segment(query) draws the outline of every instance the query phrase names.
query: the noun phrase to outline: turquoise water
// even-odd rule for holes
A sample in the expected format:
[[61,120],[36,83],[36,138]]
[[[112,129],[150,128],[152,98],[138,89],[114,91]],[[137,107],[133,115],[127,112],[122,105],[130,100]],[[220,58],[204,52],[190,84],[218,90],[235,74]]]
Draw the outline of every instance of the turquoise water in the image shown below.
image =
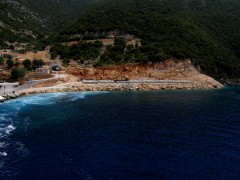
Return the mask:
[[0,105],[0,179],[7,179],[240,179],[240,88],[234,87],[217,90],[199,91],[164,91],[142,92],[100,92],[56,93],[33,95],[9,101]]

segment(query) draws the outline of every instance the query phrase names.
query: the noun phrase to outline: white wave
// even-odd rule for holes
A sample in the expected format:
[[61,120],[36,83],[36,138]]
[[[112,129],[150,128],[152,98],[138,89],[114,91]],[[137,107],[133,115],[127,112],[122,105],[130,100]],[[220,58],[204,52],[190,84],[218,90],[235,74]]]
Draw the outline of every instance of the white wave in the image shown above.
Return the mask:
[[8,127],[0,128],[0,137],[5,137],[5,136],[10,134],[14,129],[16,129],[11,123],[10,125],[6,126]]
[[0,161],[0,169],[3,167],[4,163],[4,161]]
[[105,92],[70,92],[65,92],[63,93],[54,93],[42,94],[34,95],[26,97],[23,101],[23,104],[41,105],[45,105],[54,104],[61,102],[71,101],[71,102],[86,98],[86,96],[92,95],[96,95],[102,93],[107,93]]
[[0,113],[0,122],[6,122],[11,120],[13,118],[8,117],[14,115],[13,113],[8,113],[10,114],[4,113]]
[[0,152],[0,156],[7,156],[7,153],[5,152]]
[[54,93],[38,94],[21,97],[17,99],[7,101],[4,103],[0,105],[0,109],[2,105],[3,106],[8,106],[15,107],[14,111],[15,110],[17,112],[23,107],[26,105],[47,105],[54,104],[58,103],[62,101],[74,101],[85,98],[87,96],[92,95],[96,95],[104,93],[108,93],[106,92],[63,92],[59,93]]
[[4,114],[1,114],[0,118],[0,122],[7,120],[6,119]]
[[[8,101],[0,105],[0,138],[10,134],[14,129],[16,129],[13,125],[13,120],[15,116],[16,118],[18,114],[20,109],[27,105],[47,105],[59,103],[64,102],[71,102],[86,98],[86,96],[98,95],[99,94],[108,93],[106,92],[66,92],[62,93],[53,93],[41,94],[25,96],[20,98]],[[24,127],[26,127],[29,120],[25,120],[26,126]]]
[[13,125],[9,125],[6,129],[5,133],[6,132],[7,134],[11,134],[9,133],[14,130],[15,129],[16,129]]
[[73,101],[71,102],[76,101],[80,99],[84,99],[86,97],[87,93],[83,92],[81,93],[73,93],[69,94],[67,102],[68,101]]
[[69,101],[73,101],[71,102],[76,101],[77,101],[77,100],[86,98],[88,96],[96,95],[100,94],[104,94],[108,92],[107,91],[101,92],[97,92],[99,91],[95,92],[82,92],[78,93],[80,92],[74,93],[70,93],[69,96]]
[[4,142],[0,142],[0,148],[4,148],[8,146],[8,143]]

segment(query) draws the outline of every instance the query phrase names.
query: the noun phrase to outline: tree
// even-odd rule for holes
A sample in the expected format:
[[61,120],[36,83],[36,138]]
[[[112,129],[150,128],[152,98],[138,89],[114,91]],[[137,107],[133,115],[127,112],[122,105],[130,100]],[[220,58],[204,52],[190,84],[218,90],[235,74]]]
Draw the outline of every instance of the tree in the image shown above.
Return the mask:
[[12,59],[13,58],[12,55],[9,54],[5,56],[9,59]]
[[2,58],[0,58],[0,63],[1,65],[4,64],[4,59]]
[[44,50],[46,47],[46,45],[41,42],[36,42],[35,44],[35,48],[33,49],[40,51]]
[[25,76],[26,72],[26,69],[24,68],[18,69],[20,68],[13,68],[11,72],[11,78],[15,80],[16,80]]
[[14,50],[15,49],[14,45],[10,45],[9,48],[9,49]]
[[22,63],[25,69],[30,70],[31,68],[32,63],[31,60],[27,59],[25,59]]
[[14,66],[17,67],[21,64],[18,60],[14,62]]
[[38,68],[43,65],[44,65],[44,61],[41,59],[36,59],[32,61],[32,68],[34,69]]
[[9,69],[13,67],[14,63],[15,62],[11,59],[8,59],[6,63],[7,63],[7,66]]
[[68,65],[70,62],[70,60],[66,58],[64,59],[62,60],[64,61],[62,61],[64,65]]

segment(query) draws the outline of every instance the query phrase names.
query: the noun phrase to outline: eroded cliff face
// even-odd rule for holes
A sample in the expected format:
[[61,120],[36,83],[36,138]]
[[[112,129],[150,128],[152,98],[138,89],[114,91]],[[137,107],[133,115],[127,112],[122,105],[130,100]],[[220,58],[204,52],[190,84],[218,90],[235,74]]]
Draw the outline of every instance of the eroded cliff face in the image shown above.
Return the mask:
[[190,60],[184,60],[180,61],[176,60],[168,60],[162,63],[148,64],[133,64],[117,66],[109,66],[93,68],[68,68],[67,73],[71,74],[78,77],[80,79],[108,80],[128,80],[147,79],[168,80],[190,80],[195,83],[199,83],[203,86],[219,87],[223,86],[218,82],[212,78],[201,73],[193,66]]
[[108,66],[93,68],[69,68],[67,69],[67,73],[77,76],[80,78],[86,79],[111,80],[122,80],[129,79],[133,80],[138,79],[170,79],[168,80],[175,79],[185,79],[190,77],[193,75],[201,74],[196,70],[196,68],[192,66],[191,61],[187,60],[181,61],[172,60],[168,60],[163,63],[147,64],[133,64],[116,66]]

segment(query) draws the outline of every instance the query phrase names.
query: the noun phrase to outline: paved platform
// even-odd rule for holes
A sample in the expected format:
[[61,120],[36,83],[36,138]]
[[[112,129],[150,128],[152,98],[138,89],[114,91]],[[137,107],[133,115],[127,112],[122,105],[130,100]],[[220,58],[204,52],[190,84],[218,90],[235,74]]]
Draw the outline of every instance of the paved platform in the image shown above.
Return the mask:
[[17,82],[15,83],[0,83],[0,96],[11,94],[16,93],[19,91],[19,83]]

